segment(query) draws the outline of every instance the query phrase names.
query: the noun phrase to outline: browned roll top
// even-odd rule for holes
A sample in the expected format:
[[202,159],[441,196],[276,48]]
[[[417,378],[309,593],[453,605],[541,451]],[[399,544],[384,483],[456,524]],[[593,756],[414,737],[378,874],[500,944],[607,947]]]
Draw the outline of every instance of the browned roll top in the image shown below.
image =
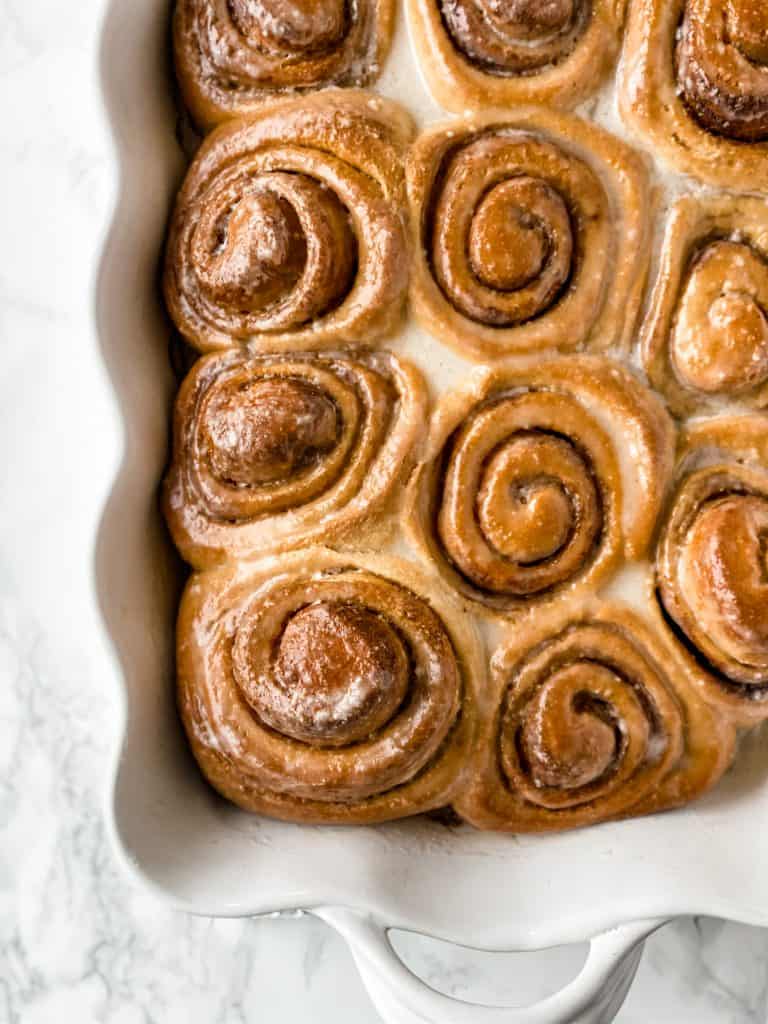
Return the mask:
[[737,141],[759,142],[768,140],[768,6],[761,0],[686,0],[675,55],[677,77],[684,101],[695,118],[709,131]]
[[462,114],[468,110],[488,110],[494,107],[508,111],[533,103],[564,109],[573,107],[595,91],[612,66],[620,46],[626,0],[407,0],[406,5],[413,43],[428,86],[435,99],[444,109]]
[[338,44],[347,30],[349,13],[344,0],[324,0],[320,3],[312,0],[293,0],[289,3],[284,0],[228,0],[227,6],[231,14],[233,25],[259,50],[289,57],[294,53],[309,54],[325,51]]
[[[546,424],[534,425],[544,419],[553,424],[567,404],[561,399],[538,395],[531,400],[524,393],[496,399],[475,412],[454,438],[445,468],[442,503],[439,508],[437,526],[442,545],[460,571],[477,588],[502,600],[536,595],[568,582],[588,565],[605,529],[606,497],[597,478],[594,465],[577,440],[564,437]],[[473,510],[466,508],[469,496],[474,496]]]
[[579,119],[529,107],[513,112],[491,111],[433,127],[417,139],[408,158],[408,187],[417,242],[412,291],[415,311],[428,329],[460,351],[487,359],[537,349],[577,349],[590,342],[596,346],[623,345],[636,316],[648,255],[645,247],[647,180],[642,162],[622,142]]
[[666,223],[657,277],[641,335],[643,360],[652,385],[664,394],[674,412],[682,416],[730,401],[761,407],[768,401],[768,202],[759,197],[723,193],[681,197],[672,205]]
[[247,808],[301,820],[364,821],[400,817],[442,802],[459,780],[471,726],[470,676],[478,661],[466,631],[449,623],[390,566],[387,577],[327,552],[309,549],[286,559],[278,568],[258,565],[195,578],[185,599],[179,626],[179,702],[192,747],[204,773],[222,794]]
[[315,538],[327,541],[377,513],[415,460],[424,428],[426,393],[420,376],[412,365],[387,352],[254,356],[232,350],[200,359],[183,383],[175,408],[173,458],[165,488],[165,512],[175,541],[185,558],[200,568],[228,557],[247,557],[256,553],[293,547]]
[[618,628],[602,624],[574,626],[516,667],[501,713],[498,743],[506,785],[543,812],[575,807],[604,798],[606,814],[629,808],[650,791],[681,753],[682,740],[680,716],[674,699],[659,677],[659,669],[635,651],[631,642]]
[[364,739],[385,725],[394,715],[407,694],[409,666],[406,649],[393,626],[373,612],[353,604],[327,602],[312,605],[300,610],[285,627],[273,663],[273,672],[255,696],[260,717],[278,731],[301,741],[329,746],[341,746]]
[[[252,732],[253,746],[241,751],[246,763],[258,767],[269,784],[300,797],[327,802],[362,799],[408,781],[434,756],[452,728],[460,707],[462,681],[449,637],[427,605],[403,588],[380,577],[352,572],[280,580],[280,587],[268,587],[245,608],[236,628],[232,649],[232,684],[258,718]],[[259,720],[279,734],[275,737],[259,728]],[[303,745],[283,744],[283,735]]]
[[768,263],[749,243],[720,239],[705,245],[693,260],[682,292],[670,341],[670,354],[675,371],[684,386],[709,394],[724,393],[739,395],[768,381]]
[[174,24],[174,44],[177,72],[184,99],[198,122],[205,125],[256,109],[260,103],[282,93],[334,85],[365,85],[377,76],[380,63],[389,48],[393,17],[392,0],[193,0],[177,0]]
[[167,306],[180,331],[193,346],[203,351],[249,342],[256,347],[316,349],[331,344],[360,344],[390,331],[400,319],[408,280],[403,155],[411,127],[403,111],[387,101],[354,91],[329,93],[275,104],[251,119],[229,122],[210,135],[194,159],[178,198],[169,233],[164,283]]
[[768,473],[762,468],[714,459],[710,464],[685,474],[678,490],[661,539],[657,562],[659,595],[666,614],[689,651],[710,676],[705,692],[710,699],[745,723],[768,716]]
[[[574,290],[585,284],[585,303],[593,308],[600,301],[601,281],[596,265],[609,246],[608,200],[600,184],[586,166],[558,151],[552,143],[521,132],[498,130],[472,136],[447,154],[436,177],[433,205],[427,212],[427,244],[435,276],[446,299],[469,319],[491,326],[508,327],[534,320],[554,307],[569,282]],[[590,264],[585,278],[584,263]]]
[[[486,608],[501,613],[524,613],[537,603],[568,597],[577,586],[596,585],[626,553],[636,558],[647,548],[673,464],[673,428],[659,401],[620,366],[598,357],[566,357],[555,360],[499,367],[462,392],[446,396],[436,416],[429,448],[432,459],[413,477],[410,523],[417,541],[460,592]],[[632,444],[633,458],[631,468],[621,457],[622,446]]]
[[455,0],[441,0],[441,11],[448,33],[459,50],[472,62],[496,75],[524,75],[534,73],[545,67],[559,63],[571,53],[588,25],[592,12],[591,0]]
[[547,628],[533,627],[529,635],[517,637],[495,657],[494,700],[483,724],[482,740],[490,750],[478,749],[476,769],[467,791],[458,801],[458,810],[476,825],[513,831],[544,831],[576,827],[618,817],[664,809],[688,801],[713,785],[730,762],[734,740],[733,728],[719,720],[688,686],[684,673],[643,620],[628,609],[610,606],[573,620],[561,619]]
[[210,394],[201,411],[201,429],[205,439],[211,469],[216,478],[240,488],[273,483],[292,477],[336,445],[339,433],[338,414],[332,400],[320,390],[300,380],[262,379],[252,383],[229,380],[220,388]]
[[768,563],[768,491],[761,495],[740,492],[719,494],[703,509],[692,524],[680,555],[680,572],[685,592],[697,614],[697,625],[717,647],[712,658],[736,680],[750,682],[757,676],[760,682],[768,681]]
[[[453,726],[460,707],[462,680],[449,637],[427,605],[403,587],[372,575],[352,571],[279,579],[279,586],[268,586],[242,610],[232,644],[232,679],[221,683],[238,688],[233,695],[242,712],[243,700],[256,715],[249,748],[240,748],[244,769],[257,769],[268,784],[297,796],[327,802],[362,799],[408,781],[435,755]],[[220,709],[222,715],[234,709],[234,704]],[[283,743],[282,736],[300,743]],[[259,721],[278,734],[265,731]]]
[[293,172],[276,171],[252,179],[228,177],[208,195],[190,239],[190,254],[202,299],[208,307],[249,311],[253,331],[273,325],[298,326],[333,309],[349,287],[356,260],[356,243],[347,212],[336,197],[311,177]]

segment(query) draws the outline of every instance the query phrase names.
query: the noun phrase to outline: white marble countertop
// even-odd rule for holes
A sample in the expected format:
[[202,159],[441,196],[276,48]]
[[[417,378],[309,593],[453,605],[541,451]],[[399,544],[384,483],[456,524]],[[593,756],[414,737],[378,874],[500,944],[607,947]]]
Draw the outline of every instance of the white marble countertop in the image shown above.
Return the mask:
[[[69,497],[82,474],[95,472],[86,449],[104,411],[89,399],[87,378],[81,395],[62,395],[57,388],[57,360],[77,358],[78,344],[88,333],[91,256],[109,208],[109,162],[96,123],[99,109],[93,58],[102,1],[4,0],[0,5],[0,74],[2,78],[0,309],[2,340],[0,430],[0,1023],[69,1022],[224,1024],[258,1021],[370,1024],[377,1020],[342,941],[316,919],[216,921],[184,918],[130,887],[118,871],[105,838],[100,806],[114,719],[113,696],[97,669],[77,601],[87,583],[88,566],[71,563],[66,533],[93,528],[75,519]],[[673,1024],[763,1024],[768,1018],[768,932],[710,920],[680,920],[650,939],[634,988],[618,1019],[623,1024],[663,1021]],[[432,942],[409,940],[399,946],[418,973],[448,993],[503,1002],[538,995],[575,961],[571,952],[536,966],[535,953],[516,959],[451,950]],[[51,433],[76,426],[71,462],[49,459]],[[16,441],[24,435],[23,459]]]

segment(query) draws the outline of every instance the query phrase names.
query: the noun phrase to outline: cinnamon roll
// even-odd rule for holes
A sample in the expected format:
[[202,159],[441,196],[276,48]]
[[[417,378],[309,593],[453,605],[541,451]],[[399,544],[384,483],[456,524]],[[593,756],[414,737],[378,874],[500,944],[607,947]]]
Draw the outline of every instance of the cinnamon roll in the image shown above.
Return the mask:
[[395,0],[314,0],[176,0],[173,37],[177,76],[184,101],[199,124],[210,125],[229,117],[252,113],[265,101],[286,93],[330,86],[363,86],[375,80],[390,46],[394,18]]
[[768,718],[768,417],[756,414],[715,419],[692,424],[683,437],[677,486],[658,546],[656,565],[658,596],[665,622],[692,662],[700,669],[700,686],[706,699],[744,726]]
[[681,171],[694,174],[708,183],[747,190],[768,188],[768,7],[760,0],[631,0],[620,85],[620,108],[625,119],[649,139],[666,160]]
[[386,352],[323,355],[255,356],[235,350],[200,358],[184,382],[176,402],[173,458],[164,489],[164,510],[175,542],[185,559],[200,569],[228,558],[246,557],[321,540],[326,543],[364,522],[370,530],[372,519],[410,468],[424,430],[428,404],[423,380],[412,365]]
[[465,355],[486,358],[543,348],[570,349],[628,343],[636,319],[647,268],[649,188],[644,166],[638,154],[599,128],[574,117],[529,108],[513,113],[491,112],[440,125],[419,137],[409,156],[408,185],[416,242],[412,294],[415,312],[429,331]]
[[404,817],[448,803],[461,782],[474,732],[476,691],[483,686],[484,664],[476,636],[467,622],[411,565],[373,557],[351,559],[319,548],[284,556],[280,562],[244,563],[192,578],[183,599],[178,626],[178,701],[189,741],[203,774],[220,794],[245,809],[288,820],[344,824],[371,823]]
[[191,166],[177,200],[168,236],[164,283],[167,306],[180,332],[196,349],[207,351],[246,342],[254,349],[294,351],[363,343],[392,331],[400,320],[407,287],[409,255],[405,215],[404,153],[410,133],[410,120],[397,105],[361,92],[331,91],[273,105],[255,118],[225,123],[207,138]]
[[680,199],[671,210],[665,233],[661,263],[642,337],[643,358],[652,386],[664,393],[673,409],[682,416],[701,407],[728,400],[760,406],[768,403],[768,201],[752,197],[725,195]]
[[594,91],[615,61],[624,17],[625,0],[507,0],[408,0],[408,10],[416,52],[433,95],[445,109],[458,112],[487,105],[510,105],[533,102],[573,106]]
[[554,600],[562,601],[605,579],[623,557],[641,558],[647,550],[673,468],[675,431],[660,401],[621,366],[600,357],[574,356],[550,361],[530,361],[477,371],[466,389],[444,397],[435,414],[425,460],[409,484],[408,526],[416,543],[452,587],[482,610],[508,616]]
[[481,704],[480,735],[467,787],[455,803],[460,814],[476,827],[517,832],[541,832],[574,828],[613,819],[656,812],[684,804],[712,788],[729,764],[734,750],[734,729],[701,699],[672,650],[638,614],[622,606],[598,606],[575,615],[534,620],[495,656],[489,698]]

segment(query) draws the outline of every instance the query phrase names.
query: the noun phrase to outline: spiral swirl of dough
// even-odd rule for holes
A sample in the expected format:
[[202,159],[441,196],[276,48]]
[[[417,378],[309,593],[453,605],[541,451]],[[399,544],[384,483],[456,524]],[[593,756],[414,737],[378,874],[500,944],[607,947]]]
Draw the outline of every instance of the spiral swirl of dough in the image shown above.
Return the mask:
[[642,617],[622,606],[597,607],[582,614],[534,624],[496,654],[490,700],[483,712],[480,741],[468,790],[457,802],[457,810],[475,826],[519,832],[553,831],[662,810],[688,802],[714,785],[730,762],[734,746],[734,728],[714,713],[689,684],[682,667]]
[[493,73],[525,75],[561,61],[570,54],[586,27],[591,13],[589,0],[515,0],[504,4],[497,0],[442,0],[442,14],[448,31],[459,50],[473,63]]
[[417,233],[413,294],[415,312],[427,329],[462,353],[484,359],[544,348],[565,349],[627,343],[637,314],[647,264],[646,221],[647,180],[641,159],[622,143],[587,122],[542,110],[517,111],[514,119],[501,112],[479,115],[433,128],[418,139],[409,157],[408,182],[413,224]]
[[641,558],[648,545],[672,470],[674,447],[673,427],[660,402],[620,365],[597,357],[582,356],[516,364],[478,372],[465,391],[445,397],[434,418],[427,459],[412,481],[409,523],[416,542],[439,567],[446,580],[464,596],[491,611],[503,614],[524,612],[535,604],[564,598],[588,584],[593,586],[607,577],[622,557]]
[[323,549],[307,549],[279,561],[240,565],[193,577],[183,600],[178,631],[179,705],[193,751],[205,776],[220,793],[243,808],[291,820],[345,823],[375,822],[406,816],[447,803],[461,778],[474,728],[473,695],[483,679],[483,663],[474,633],[449,602],[423,596],[425,583],[414,568],[393,560],[346,558]]
[[677,76],[684,100],[695,117],[707,130],[738,141],[751,142],[768,140],[768,6],[757,0],[686,0],[676,52]]
[[395,6],[392,0],[318,0],[177,0],[174,18],[174,50],[177,75],[184,101],[199,125],[211,125],[229,117],[255,113],[264,102],[286,93],[331,86],[365,86],[375,79],[391,42]]
[[659,599],[669,625],[699,667],[705,669],[701,686],[706,697],[742,725],[768,718],[768,440],[768,419],[757,415],[710,420],[691,427],[685,437],[678,484],[659,544],[656,564]]
[[626,0],[439,0],[407,0],[414,41],[430,90],[443,108],[456,112],[496,105],[507,106],[535,102],[570,108],[596,90],[618,53]]
[[386,351],[319,355],[254,356],[232,351],[208,355],[197,362],[182,386],[176,403],[173,459],[165,485],[164,508],[174,540],[186,560],[201,569],[224,560],[282,550],[317,540],[327,542],[365,523],[368,528],[413,464],[423,434],[427,411],[426,389],[416,368]]
[[744,191],[768,191],[768,8],[762,0],[630,0],[629,16],[620,71],[619,106],[624,121],[645,137],[656,153],[681,172],[695,175],[708,184]]
[[411,126],[402,109],[387,101],[356,91],[333,91],[275,104],[254,118],[226,123],[209,136],[195,158],[177,200],[168,238],[165,274],[166,303],[179,331],[202,352],[248,342],[255,349],[303,350],[363,343],[391,332],[400,321],[408,279],[408,244],[405,217],[404,152]]

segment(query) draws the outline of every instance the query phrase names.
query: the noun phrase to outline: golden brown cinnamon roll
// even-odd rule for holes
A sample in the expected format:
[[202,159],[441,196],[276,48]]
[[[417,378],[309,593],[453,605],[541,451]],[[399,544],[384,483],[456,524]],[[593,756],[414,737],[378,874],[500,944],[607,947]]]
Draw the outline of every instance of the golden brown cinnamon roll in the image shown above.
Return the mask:
[[572,107],[594,91],[617,56],[626,0],[427,0],[408,0],[408,13],[417,54],[433,95],[445,109],[457,112],[487,105],[509,105],[534,102],[549,102]]
[[368,525],[412,465],[427,417],[427,400],[423,380],[412,365],[386,352],[324,355],[251,356],[236,350],[200,358],[184,382],[176,403],[173,459],[164,490],[164,510],[175,542],[185,559],[200,569],[225,560],[294,547],[317,539],[327,543],[365,521]]
[[642,331],[643,358],[651,383],[666,396],[673,409],[682,416],[698,408],[728,399],[762,406],[768,402],[768,201],[752,197],[727,195],[680,199],[673,207],[667,223],[658,275],[654,288],[651,306]]
[[183,99],[198,123],[209,126],[226,118],[255,112],[264,101],[288,92],[332,86],[363,86],[376,79],[391,42],[395,6],[393,0],[256,0],[177,0],[174,18],[174,47],[177,75]]
[[485,358],[542,348],[573,349],[585,346],[627,345],[635,322],[647,268],[648,184],[644,166],[638,154],[594,125],[549,111],[529,108],[511,114],[497,111],[447,123],[429,130],[416,141],[409,158],[408,185],[416,243],[412,293],[415,311],[429,331],[464,354]]
[[477,827],[515,832],[555,831],[668,809],[688,802],[715,785],[729,763],[734,749],[734,728],[711,709],[690,684],[684,667],[664,641],[638,614],[620,606],[596,606],[577,615],[535,619],[495,656],[490,691],[480,707],[480,735],[467,787],[454,804],[461,815]]
[[641,558],[646,551],[671,475],[674,457],[674,430],[661,402],[620,365],[599,357],[577,356],[548,361],[529,361],[477,371],[466,389],[444,397],[435,414],[426,459],[411,481],[408,523],[415,540],[452,587],[483,608],[505,614],[523,612],[536,605],[568,597],[605,579],[622,557]]
[[407,816],[448,803],[461,780],[474,732],[474,694],[483,684],[484,664],[476,636],[466,621],[411,565],[372,557],[352,560],[322,549],[311,549],[255,565],[246,563],[192,578],[183,599],[178,628],[178,700],[192,749],[204,775],[222,795],[245,809],[296,821],[348,824],[377,822]]
[[620,106],[625,119],[649,139],[666,160],[683,172],[694,174],[709,183],[748,190],[768,188],[768,6],[760,0],[632,0],[621,71]]
[[385,100],[355,91],[330,91],[323,94],[275,104],[253,119],[229,122],[210,135],[197,154],[178,197],[169,232],[164,281],[167,306],[179,330],[192,345],[202,351],[228,347],[237,342],[271,350],[302,350],[362,343],[390,332],[400,320],[407,286],[409,257],[405,215],[404,155],[411,123],[402,109]]
[[700,422],[691,425],[683,438],[677,486],[659,544],[656,565],[658,594],[664,618],[685,651],[700,669],[700,684],[705,697],[741,725],[768,718],[768,417],[756,414]]

